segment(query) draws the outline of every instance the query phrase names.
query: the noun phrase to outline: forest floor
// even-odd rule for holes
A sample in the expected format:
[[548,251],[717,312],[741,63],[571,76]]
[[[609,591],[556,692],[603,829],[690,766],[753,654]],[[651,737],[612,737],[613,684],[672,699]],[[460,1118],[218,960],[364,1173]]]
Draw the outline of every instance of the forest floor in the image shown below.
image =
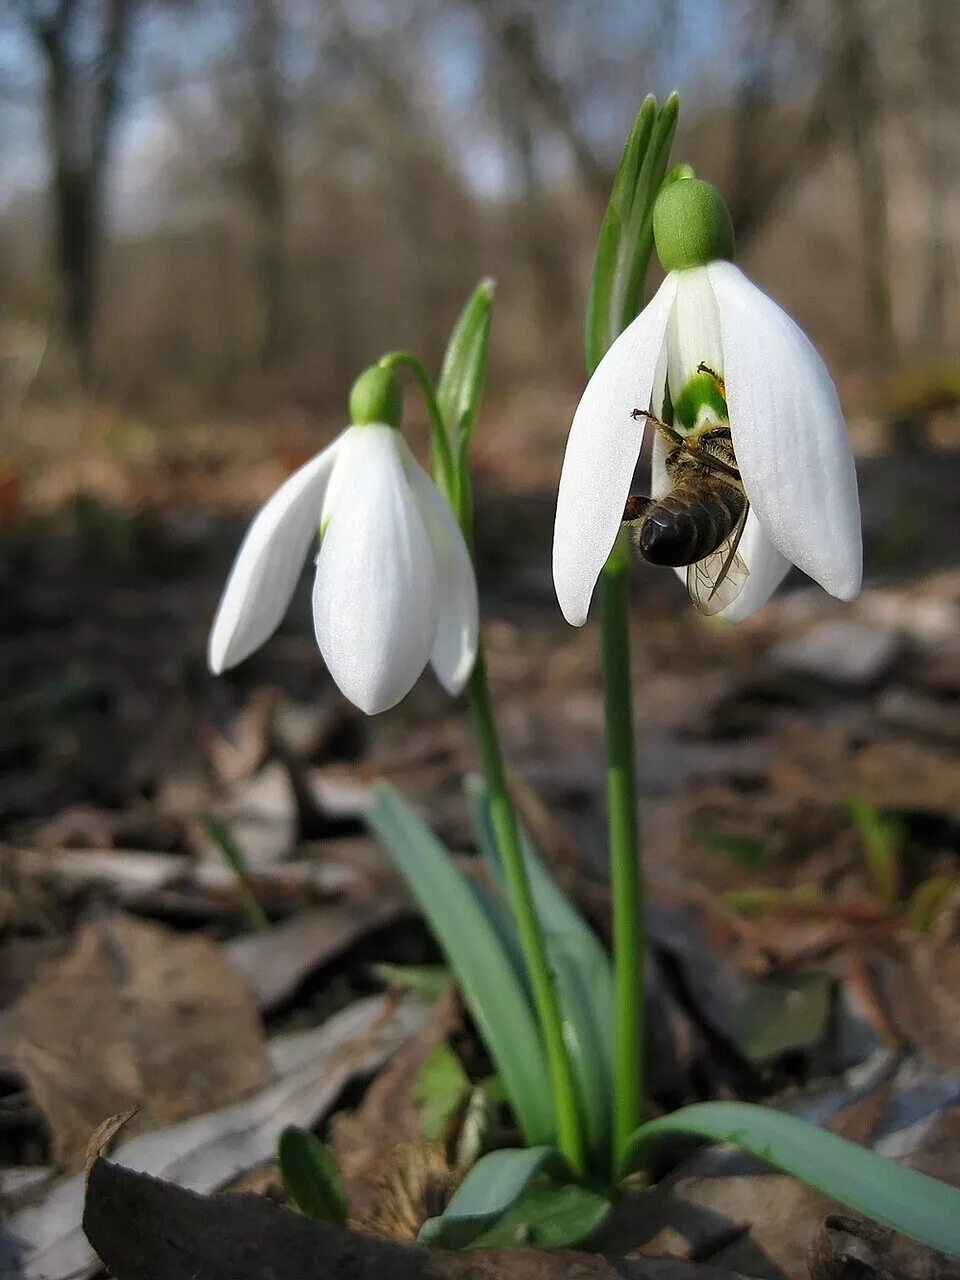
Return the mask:
[[[279,635],[237,670],[216,680],[205,669],[206,630],[249,512],[316,444],[301,420],[161,435],[107,414],[37,418],[30,455],[0,464],[0,1177],[1,1280],[97,1274],[97,1261],[79,1228],[88,1139],[106,1117],[140,1107],[121,1134],[118,1160],[198,1191],[236,1187],[282,1197],[270,1153],[284,1123],[313,1127],[356,1157],[345,1174],[356,1224],[378,1223],[374,1175],[395,1147],[418,1136],[408,1085],[431,1047],[450,1038],[472,1059],[479,1052],[461,1010],[445,995],[431,1011],[389,985],[377,964],[437,964],[438,955],[383,851],[362,823],[373,781],[389,778],[458,854],[475,854],[462,779],[478,766],[465,713],[426,676],[399,709],[371,721],[344,702],[325,673],[311,633],[307,573]],[[688,607],[674,576],[638,565],[634,578],[632,648],[650,949],[648,1071],[651,1109],[707,1098],[769,1099],[960,1186],[960,522],[960,455],[950,420],[921,448],[894,455],[866,424],[858,433],[868,584],[854,605],[837,604],[797,573],[768,608],[739,628],[705,622]],[[476,439],[477,550],[490,679],[518,805],[548,865],[603,935],[607,917],[602,716],[596,626],[566,627],[551,591],[550,542],[560,439],[545,428],[517,435],[518,411]],[[842,1278],[851,1232],[828,1200],[746,1158],[723,1151],[685,1155],[635,1212],[609,1223],[596,1247],[626,1275]],[[920,1247],[859,1242],[875,1275],[945,1275]],[[255,932],[207,818],[227,826],[246,859],[249,885],[272,925]],[[532,1253],[527,1271],[499,1262],[482,1275],[568,1275]],[[118,1275],[177,1274],[138,1261]],[[528,407],[534,424],[551,419],[549,401]]]

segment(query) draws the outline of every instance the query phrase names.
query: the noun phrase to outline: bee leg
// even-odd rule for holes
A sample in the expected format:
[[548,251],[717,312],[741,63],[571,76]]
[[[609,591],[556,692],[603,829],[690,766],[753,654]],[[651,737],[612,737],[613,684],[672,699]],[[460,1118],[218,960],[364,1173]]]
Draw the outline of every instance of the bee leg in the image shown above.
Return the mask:
[[636,495],[629,495],[626,500],[623,517],[623,522],[632,522],[641,519],[646,513],[653,502],[652,498]]
[[723,377],[702,361],[697,368],[697,373],[707,373],[713,378],[722,397],[726,401],[725,383]]
[[659,419],[650,411],[637,408],[631,411],[632,419],[646,418],[655,427],[671,446],[675,447],[684,445],[684,438],[670,426]]

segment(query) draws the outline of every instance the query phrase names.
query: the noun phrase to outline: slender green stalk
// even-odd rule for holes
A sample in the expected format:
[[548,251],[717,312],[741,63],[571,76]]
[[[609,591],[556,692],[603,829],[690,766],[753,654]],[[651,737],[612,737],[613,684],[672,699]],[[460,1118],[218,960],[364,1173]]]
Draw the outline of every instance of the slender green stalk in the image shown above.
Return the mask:
[[209,814],[203,814],[200,820],[208,836],[212,841],[235,877],[235,885],[241,908],[252,930],[262,932],[269,931],[272,926],[266,913],[251,885],[245,856],[227,826]]
[[432,383],[421,361],[412,352],[396,351],[383,356],[379,362],[381,367],[393,369],[400,367],[407,368],[414,376],[426,405],[430,422],[430,450],[432,471],[456,515],[459,507],[459,484],[448,437]]
[[[573,1071],[564,1040],[557,993],[522,851],[515,812],[507,789],[503,758],[488,685],[481,634],[476,662],[467,687],[475,736],[490,796],[492,820],[504,867],[508,897],[530,983],[545,1050],[553,1093],[557,1145],[576,1173],[584,1172],[583,1136]],[[421,362],[409,352],[392,352],[379,362],[386,367],[406,366],[414,375],[430,415],[433,474],[446,496],[468,544],[472,545],[472,504],[470,500],[468,477],[457,473],[434,388]]]
[[643,890],[637,811],[629,645],[629,561],[622,533],[599,578],[599,598],[606,741],[606,780],[611,868],[613,962],[615,979],[615,1010],[613,1078],[613,1158],[615,1179],[630,1137],[641,1122],[643,1089],[644,970]]
[[558,1146],[576,1173],[584,1171],[583,1141],[574,1078],[563,1035],[556,989],[550,969],[541,927],[537,916],[513,807],[507,788],[502,754],[487,681],[482,642],[474,669],[467,687],[475,735],[490,796],[492,821],[503,863],[509,899],[526,965],[544,1042],[553,1090]]

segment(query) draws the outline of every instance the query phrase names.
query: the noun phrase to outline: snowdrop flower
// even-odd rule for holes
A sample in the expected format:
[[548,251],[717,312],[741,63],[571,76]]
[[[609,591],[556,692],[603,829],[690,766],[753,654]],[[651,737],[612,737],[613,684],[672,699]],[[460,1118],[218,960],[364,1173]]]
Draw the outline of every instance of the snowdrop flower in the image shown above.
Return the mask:
[[391,370],[372,368],[359,378],[350,396],[351,425],[325,449],[290,476],[257,514],[240,548],[218,608],[209,641],[209,666],[217,674],[245,659],[273,634],[288,606],[312,542],[320,534],[313,597],[315,638],[334,680],[344,695],[369,715],[390,708],[406,695],[429,662],[448,692],[456,695],[468,680],[476,656],[478,632],[477,590],[472,563],[460,530],[446,501],[414,458],[399,430],[402,406],[400,385]]
[[[708,476],[723,475],[730,495],[739,486],[739,513],[746,513],[738,546],[728,538],[692,571],[674,546],[661,556],[652,544],[663,529],[641,529],[641,551],[655,562],[677,565],[698,605],[732,620],[743,620],[768,600],[793,564],[838,598],[848,601],[859,592],[862,569],[861,527],[855,470],[836,389],[820,356],[798,326],[732,263],[733,237],[727,207],[711,185],[688,176],[663,189],[653,210],[657,252],[668,275],[653,299],[610,347],[585,389],[570,429],[559,488],[553,555],[554,583],[563,614],[575,626],[585,621],[595,584],[621,527],[648,418],[656,424],[649,499],[631,497],[626,517],[648,511],[659,499],[684,497],[650,525],[686,518],[696,464],[706,464]],[[733,544],[740,578],[717,595],[714,607],[697,598],[696,574],[706,566],[715,582]],[[670,529],[671,536],[694,545],[693,526]],[[721,463],[703,456],[706,443]]]

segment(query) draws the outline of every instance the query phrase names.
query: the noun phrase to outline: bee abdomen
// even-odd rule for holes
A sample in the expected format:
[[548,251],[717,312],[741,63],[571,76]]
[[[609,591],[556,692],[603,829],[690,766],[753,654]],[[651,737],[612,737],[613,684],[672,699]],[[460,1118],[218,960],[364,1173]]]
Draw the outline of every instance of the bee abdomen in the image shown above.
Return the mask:
[[647,514],[639,534],[639,548],[645,559],[654,564],[677,567],[695,563],[714,552],[731,532],[741,512],[715,494],[708,504],[700,498],[689,500],[673,492],[654,505]]

